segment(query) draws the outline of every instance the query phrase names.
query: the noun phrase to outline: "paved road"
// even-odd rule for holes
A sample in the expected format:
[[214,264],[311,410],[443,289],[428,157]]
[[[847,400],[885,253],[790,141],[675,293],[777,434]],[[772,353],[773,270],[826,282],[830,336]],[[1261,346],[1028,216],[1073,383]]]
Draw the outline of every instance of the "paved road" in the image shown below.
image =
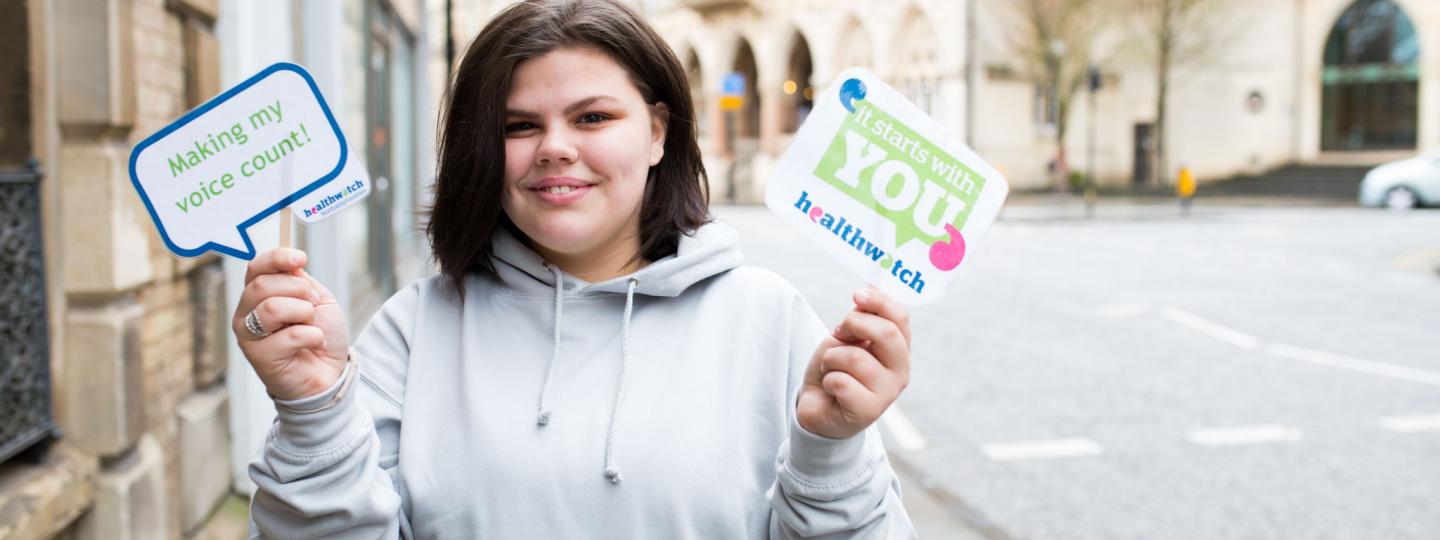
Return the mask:
[[[938,303],[912,310],[915,339],[912,385],[900,402],[902,416],[886,419],[892,454],[928,493],[921,531],[933,538],[1129,539],[1300,538],[1440,538],[1440,210],[1399,215],[1358,208],[1199,207],[1185,220],[1169,205],[1107,204],[1089,221],[1076,204],[1041,200],[1009,207],[975,252],[973,264]],[[828,258],[760,207],[720,207],[716,213],[740,229],[749,263],[773,269],[794,282],[828,322],[835,323],[848,307],[848,291],[863,284],[846,274],[823,269]]]

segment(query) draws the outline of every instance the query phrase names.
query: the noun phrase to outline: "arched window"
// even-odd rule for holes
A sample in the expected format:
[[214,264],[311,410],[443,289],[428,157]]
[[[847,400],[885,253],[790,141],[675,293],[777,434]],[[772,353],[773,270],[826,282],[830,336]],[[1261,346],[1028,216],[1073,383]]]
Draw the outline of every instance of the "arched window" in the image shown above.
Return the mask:
[[896,35],[896,58],[900,60],[896,65],[894,85],[922,110],[932,116],[939,116],[941,107],[940,90],[940,73],[935,34],[932,27],[919,11],[912,9],[904,19]]
[[1343,12],[1331,30],[1325,45],[1324,58],[1321,145],[1326,150],[1410,149],[1415,147],[1418,115],[1419,45],[1413,25],[1398,5],[1390,0],[1358,0]]
[[868,36],[858,20],[853,16],[848,19],[839,36],[839,45],[836,54],[837,61],[836,65],[839,71],[851,67],[863,67],[869,69],[873,69],[873,60],[872,47]]

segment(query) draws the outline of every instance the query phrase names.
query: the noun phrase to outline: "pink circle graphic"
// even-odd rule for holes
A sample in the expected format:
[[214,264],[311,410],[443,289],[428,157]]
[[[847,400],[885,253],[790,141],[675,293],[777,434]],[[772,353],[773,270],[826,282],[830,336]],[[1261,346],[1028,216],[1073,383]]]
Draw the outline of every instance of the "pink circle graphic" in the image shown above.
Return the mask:
[[964,258],[966,250],[966,243],[959,231],[950,224],[946,224],[945,229],[950,238],[949,242],[937,241],[931,246],[929,254],[930,260],[933,266],[942,271],[950,271],[958,266]]

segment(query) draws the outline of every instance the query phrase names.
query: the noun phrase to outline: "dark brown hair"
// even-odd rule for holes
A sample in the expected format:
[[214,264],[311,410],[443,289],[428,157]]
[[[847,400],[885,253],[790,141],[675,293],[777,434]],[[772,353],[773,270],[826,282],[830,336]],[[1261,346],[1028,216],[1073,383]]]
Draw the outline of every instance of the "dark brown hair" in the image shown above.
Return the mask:
[[457,69],[441,121],[435,196],[426,227],[434,258],[443,273],[463,297],[465,276],[478,271],[498,278],[492,259],[491,234],[499,227],[505,227],[524,238],[502,209],[505,155],[505,107],[514,68],[519,63],[567,46],[585,48],[605,53],[625,69],[647,104],[666,103],[668,120],[662,161],[650,168],[640,211],[640,250],[636,257],[654,261],[675,253],[681,235],[690,233],[708,220],[708,181],[698,149],[693,105],[684,69],[664,40],[629,7],[614,0],[530,0],[511,5],[491,20],[471,43]]

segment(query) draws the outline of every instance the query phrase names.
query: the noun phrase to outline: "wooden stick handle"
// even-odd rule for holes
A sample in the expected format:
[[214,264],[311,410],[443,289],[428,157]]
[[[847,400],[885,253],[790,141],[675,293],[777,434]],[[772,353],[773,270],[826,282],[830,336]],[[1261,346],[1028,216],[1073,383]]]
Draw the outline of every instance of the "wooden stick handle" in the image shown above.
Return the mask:
[[293,219],[290,207],[285,207],[280,210],[280,234],[279,247],[284,248],[288,248],[292,247],[292,223]]

